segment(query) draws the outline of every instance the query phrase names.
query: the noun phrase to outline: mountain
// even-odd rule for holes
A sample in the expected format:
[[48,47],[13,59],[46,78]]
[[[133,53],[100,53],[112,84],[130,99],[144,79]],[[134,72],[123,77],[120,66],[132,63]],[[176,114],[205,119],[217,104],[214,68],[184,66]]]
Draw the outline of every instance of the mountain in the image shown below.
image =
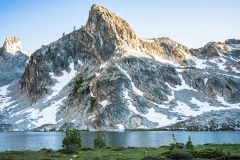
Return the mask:
[[19,82],[6,87],[9,91],[6,95],[7,99],[7,106],[2,107],[0,114],[2,122],[12,124],[13,128],[23,130],[63,130],[68,126],[83,130],[112,130],[135,129],[171,129],[206,130],[238,130],[240,126],[240,52],[240,40],[232,39],[228,40],[223,43],[217,42],[211,42],[198,49],[191,49],[168,38],[161,38],[147,39],[139,38],[126,21],[101,6],[93,5],[89,13],[89,17],[85,26],[35,51],[31,56]]

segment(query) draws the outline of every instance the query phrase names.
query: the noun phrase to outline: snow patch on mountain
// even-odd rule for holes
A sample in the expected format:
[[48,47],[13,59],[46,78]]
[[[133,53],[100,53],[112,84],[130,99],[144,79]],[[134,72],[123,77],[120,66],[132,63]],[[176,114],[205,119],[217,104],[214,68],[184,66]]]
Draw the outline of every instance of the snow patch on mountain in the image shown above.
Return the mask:
[[124,98],[128,99],[132,99],[130,96],[129,98],[128,91],[123,91],[124,95]]
[[100,65],[100,69],[103,68],[105,68],[107,64],[107,62],[105,63]]
[[240,103],[232,104],[227,103],[224,99],[224,98],[217,95],[218,96],[216,96],[218,101],[222,103],[221,104],[225,105],[226,106],[230,106],[230,108],[226,108],[226,109],[230,109],[231,107],[231,109],[236,108],[240,108]]
[[152,39],[146,39],[142,38],[140,39],[146,42],[151,43],[156,42]]
[[91,97],[95,97],[92,92],[92,90],[90,93]]
[[209,66],[207,65],[206,64],[206,60],[202,60],[202,59],[195,58],[195,60],[194,61],[196,65],[195,66],[195,67],[200,69],[204,69]]
[[118,127],[118,131],[124,131],[125,129],[124,125],[120,124],[115,125]]
[[8,97],[8,95],[10,91],[8,89],[11,84],[10,85],[6,85],[0,88],[0,99],[1,97],[0,102],[0,109],[2,109],[9,106],[12,102],[13,104],[13,101],[8,101],[12,98],[10,97]]
[[63,97],[63,98],[56,101],[52,101],[50,106],[40,111],[39,109],[35,109],[30,111],[30,116],[27,118],[32,121],[31,124],[38,126],[38,127],[44,124],[55,124],[57,122],[56,119],[56,114],[59,108],[63,103],[62,101],[66,99],[68,97]]
[[141,115],[145,117],[149,120],[153,122],[157,122],[159,125],[156,127],[160,127],[172,124],[177,122],[177,118],[176,117],[172,118],[170,118],[166,115],[156,112],[155,112],[154,108],[150,108],[149,110],[148,108],[148,113],[144,115]]
[[107,100],[104,100],[101,102],[98,103],[100,104],[104,107],[107,107],[105,106],[109,103],[108,102]]
[[50,72],[51,77],[56,80],[57,80],[57,81],[53,87],[52,86],[53,93],[47,97],[45,101],[43,102],[46,102],[50,100],[54,97],[59,94],[59,93],[63,88],[65,86],[75,77],[77,73],[74,69],[74,63],[72,63],[74,62],[70,63],[70,67],[71,71],[69,73],[65,71],[63,71],[63,75],[59,77],[53,75],[55,74],[51,73]]
[[16,121],[15,124],[18,124],[23,122],[25,120],[23,119]]
[[154,59],[159,62],[173,65],[179,66],[181,65],[179,65],[172,60],[172,58],[169,59],[171,60],[165,59],[157,55],[153,55]]
[[101,73],[96,73],[96,77],[98,77],[100,74]]
[[[128,104],[129,104],[128,106],[130,110],[134,113],[146,118],[150,121],[155,122],[159,123],[157,124],[159,125],[156,127],[160,127],[172,124],[176,122],[177,120],[177,118],[176,117],[172,118],[169,118],[168,116],[161,113],[156,112],[154,108],[152,108],[148,109],[148,113],[146,114],[142,114],[138,112],[135,106],[134,107],[130,100],[128,100]],[[144,126],[140,126],[142,127],[138,127],[140,128],[144,128]]]

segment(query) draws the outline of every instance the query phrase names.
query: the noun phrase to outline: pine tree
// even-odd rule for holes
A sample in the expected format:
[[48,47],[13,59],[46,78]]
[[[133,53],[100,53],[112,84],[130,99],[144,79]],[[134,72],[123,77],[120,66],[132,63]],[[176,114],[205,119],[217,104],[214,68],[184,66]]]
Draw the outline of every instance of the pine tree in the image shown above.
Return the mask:
[[62,143],[62,147],[68,151],[68,152],[72,153],[76,151],[76,148],[80,148],[82,147],[81,140],[80,132],[75,129],[71,130],[70,130],[69,126],[66,130],[65,135],[66,133],[66,137],[63,139]]
[[189,139],[186,144],[186,148],[190,150],[193,150],[193,146],[190,135],[189,138]]
[[95,139],[94,140],[94,148],[100,149],[101,148],[105,148],[106,146],[106,139],[104,134],[103,133],[101,137],[98,133],[98,137]]
[[170,150],[174,150],[172,149],[176,150],[177,148],[177,140],[174,134],[172,134],[172,136],[174,143],[171,143],[170,146]]
[[75,26],[74,25],[73,30],[75,30]]

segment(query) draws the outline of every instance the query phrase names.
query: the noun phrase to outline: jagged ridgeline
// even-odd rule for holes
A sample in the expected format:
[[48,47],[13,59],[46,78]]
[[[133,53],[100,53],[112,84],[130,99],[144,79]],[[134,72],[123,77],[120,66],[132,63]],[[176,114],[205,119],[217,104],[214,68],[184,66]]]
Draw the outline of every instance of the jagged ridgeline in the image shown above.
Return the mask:
[[[139,38],[126,21],[101,6],[93,5],[89,13],[89,17],[85,26],[62,37],[58,40],[35,51],[31,56],[23,74],[18,84],[13,84],[12,89],[8,96],[12,98],[9,105],[3,108],[1,112],[8,121],[17,129],[50,130],[64,130],[68,126],[83,130],[111,130],[134,129],[178,129],[199,130],[238,129],[240,125],[240,77],[240,41],[234,39],[228,40],[224,43],[211,42],[199,49],[190,49],[168,38],[159,38],[147,39]],[[214,115],[221,115],[222,112],[226,113],[223,118]],[[200,120],[202,125],[196,125]]]

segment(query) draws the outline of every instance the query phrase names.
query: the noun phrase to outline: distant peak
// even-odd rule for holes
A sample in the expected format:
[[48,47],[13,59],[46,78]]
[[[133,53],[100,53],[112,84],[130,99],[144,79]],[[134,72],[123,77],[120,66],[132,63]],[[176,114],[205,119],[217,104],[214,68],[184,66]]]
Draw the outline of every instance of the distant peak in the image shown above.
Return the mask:
[[25,51],[23,49],[21,45],[21,41],[20,38],[16,37],[7,37],[5,41],[2,48],[2,54],[5,53],[9,53],[14,55],[19,52],[24,54],[28,56],[30,55]]

